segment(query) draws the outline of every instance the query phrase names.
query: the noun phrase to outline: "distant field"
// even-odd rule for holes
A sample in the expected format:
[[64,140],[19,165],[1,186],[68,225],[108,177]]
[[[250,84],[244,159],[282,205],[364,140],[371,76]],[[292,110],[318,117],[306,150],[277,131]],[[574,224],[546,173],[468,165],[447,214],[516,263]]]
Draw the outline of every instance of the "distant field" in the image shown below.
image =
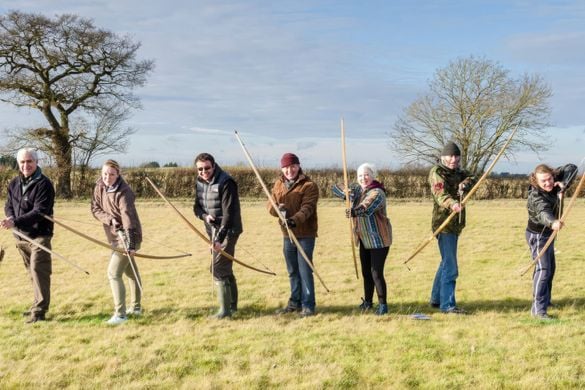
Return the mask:
[[[233,320],[220,321],[209,318],[217,306],[209,270],[209,250],[163,202],[142,201],[137,204],[146,239],[140,252],[151,254],[177,253],[171,248],[192,252],[192,257],[174,260],[138,260],[144,283],[144,316],[114,328],[104,323],[112,315],[112,301],[106,274],[109,251],[57,227],[52,248],[91,272],[88,277],[55,257],[52,304],[48,322],[25,326],[21,314],[32,300],[32,291],[9,231],[0,233],[0,242],[8,251],[0,267],[0,388],[185,388],[448,388],[585,388],[585,248],[585,201],[580,198],[559,236],[552,314],[556,320],[543,323],[530,318],[531,278],[519,276],[518,272],[530,259],[524,237],[526,213],[524,200],[474,201],[469,204],[469,224],[459,241],[460,273],[457,298],[460,305],[472,313],[465,316],[446,316],[428,307],[429,292],[439,256],[435,241],[409,263],[410,271],[401,263],[429,233],[431,202],[389,202],[389,211],[395,234],[385,273],[388,280],[390,316],[361,315],[356,309],[362,293],[361,279],[356,281],[342,202],[327,200],[319,203],[320,231],[315,253],[315,266],[332,292],[328,293],[316,282],[318,315],[307,319],[272,314],[287,302],[289,287],[281,249],[282,241],[275,219],[268,215],[263,201],[243,201],[244,231],[236,250],[236,257],[259,268],[266,266],[278,274],[274,278],[235,265],[240,290],[240,310]],[[58,202],[54,215],[96,238],[103,239],[102,227],[90,216],[88,203]],[[176,201],[176,205],[194,222],[191,201]],[[413,321],[412,313],[429,313],[430,321]]]

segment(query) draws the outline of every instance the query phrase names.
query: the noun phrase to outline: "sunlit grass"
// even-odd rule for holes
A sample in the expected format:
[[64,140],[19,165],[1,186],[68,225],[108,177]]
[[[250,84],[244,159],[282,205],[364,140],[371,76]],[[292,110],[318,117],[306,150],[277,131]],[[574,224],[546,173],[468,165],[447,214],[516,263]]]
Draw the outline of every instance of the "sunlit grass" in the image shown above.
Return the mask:
[[[236,257],[259,268],[268,267],[279,275],[271,277],[234,265],[240,288],[240,310],[233,320],[219,321],[208,318],[217,308],[208,267],[210,254],[205,245],[161,202],[146,201],[138,203],[145,239],[141,252],[152,254],[172,254],[178,249],[193,253],[189,258],[170,260],[138,260],[144,283],[145,315],[113,329],[105,324],[112,311],[112,301],[106,274],[108,251],[57,227],[52,248],[89,271],[89,277],[58,259],[54,259],[52,307],[47,322],[26,326],[21,315],[32,299],[32,290],[10,234],[3,231],[0,241],[8,252],[0,267],[0,388],[186,388],[440,388],[576,388],[585,386],[585,330],[584,241],[585,203],[579,200],[556,244],[558,265],[553,294],[553,321],[543,323],[530,318],[531,286],[530,276],[519,277],[518,271],[529,262],[524,236],[526,214],[524,201],[480,201],[469,204],[469,224],[459,241],[460,273],[457,290],[458,303],[472,313],[465,316],[445,316],[428,307],[429,292],[439,256],[434,240],[406,267],[401,263],[419,243],[430,235],[430,202],[389,202],[389,212],[395,234],[386,269],[389,292],[390,315],[382,318],[357,312],[362,291],[361,280],[356,280],[342,202],[324,201],[319,204],[319,236],[315,252],[315,266],[332,292],[328,293],[316,282],[318,315],[304,319],[273,314],[288,300],[289,285],[282,254],[282,239],[275,219],[267,214],[264,201],[243,201],[244,232],[236,249]],[[79,202],[59,202],[54,215],[98,239],[104,236],[101,226],[90,216],[88,204]],[[191,200],[174,202],[185,215],[192,219]],[[412,313],[429,313],[430,321],[414,321]]]

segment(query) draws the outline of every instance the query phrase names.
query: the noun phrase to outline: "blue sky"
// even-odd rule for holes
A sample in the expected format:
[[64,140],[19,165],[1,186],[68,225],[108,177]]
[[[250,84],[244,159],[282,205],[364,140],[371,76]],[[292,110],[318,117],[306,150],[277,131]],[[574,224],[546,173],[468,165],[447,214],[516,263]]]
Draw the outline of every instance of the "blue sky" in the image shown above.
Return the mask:
[[[348,161],[353,168],[367,160],[381,167],[398,168],[402,163],[388,146],[389,133],[397,117],[416,97],[426,93],[428,83],[436,71],[458,57],[481,56],[497,62],[516,76],[526,73],[539,73],[551,85],[554,95],[551,100],[550,150],[539,157],[529,152],[517,154],[516,161],[499,163],[495,171],[527,172],[541,161],[555,165],[571,161],[577,163],[585,156],[585,1],[440,1],[303,1],[142,0],[53,0],[49,1],[3,0],[0,13],[13,9],[50,15],[70,13],[94,19],[96,25],[121,34],[128,34],[143,44],[138,57],[155,60],[156,67],[145,87],[136,91],[144,108],[134,114],[127,124],[137,129],[126,155],[111,155],[125,165],[135,166],[147,161],[172,162],[188,166],[199,152],[211,152],[222,165],[245,164],[245,159],[233,134],[237,129],[259,166],[275,167],[284,151],[297,153],[305,167],[341,167],[339,118],[345,119]],[[0,128],[16,125],[24,126],[44,123],[40,113],[18,110],[0,103]]]

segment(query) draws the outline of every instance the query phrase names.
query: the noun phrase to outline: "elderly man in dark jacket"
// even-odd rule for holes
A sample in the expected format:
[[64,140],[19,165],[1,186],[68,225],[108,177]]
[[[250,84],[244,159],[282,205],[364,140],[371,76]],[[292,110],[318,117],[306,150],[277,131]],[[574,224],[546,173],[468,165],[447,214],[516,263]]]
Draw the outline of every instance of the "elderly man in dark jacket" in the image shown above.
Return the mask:
[[215,317],[220,318],[230,317],[237,310],[238,296],[237,282],[233,272],[233,262],[218,251],[222,250],[232,256],[235,252],[235,247],[242,230],[242,223],[239,197],[237,185],[233,178],[220,168],[211,154],[207,153],[201,153],[196,157],[195,162],[198,172],[195,195],[194,212],[197,217],[205,222],[206,231],[212,244],[213,256],[211,267],[212,274],[218,290],[218,296],[220,308]]
[[[6,218],[0,222],[0,226],[6,229],[17,229],[39,244],[50,249],[53,232],[53,223],[44,218],[43,214],[52,216],[53,212],[55,193],[52,183],[42,172],[38,164],[38,156],[35,150],[30,148],[23,148],[17,154],[17,158],[20,174],[9,183],[8,196],[5,206],[5,212]],[[52,268],[51,254],[32,243],[15,236],[17,241],[16,245],[21,255],[32,282],[34,294],[34,300],[29,312],[24,313],[29,317],[26,323],[33,323],[44,320],[50,304],[50,288]]]

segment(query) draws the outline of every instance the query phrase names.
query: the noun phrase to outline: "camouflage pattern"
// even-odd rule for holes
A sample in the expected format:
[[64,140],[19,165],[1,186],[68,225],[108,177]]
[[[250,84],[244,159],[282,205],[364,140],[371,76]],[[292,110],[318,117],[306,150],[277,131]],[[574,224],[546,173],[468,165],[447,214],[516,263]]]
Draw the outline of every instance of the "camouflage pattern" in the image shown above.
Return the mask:
[[[434,203],[432,218],[432,228],[433,232],[445,221],[452,212],[451,207],[455,204],[460,202],[458,192],[459,184],[463,182],[466,186],[468,192],[476,182],[476,178],[466,171],[457,168],[452,170],[446,167],[443,164],[439,163],[431,169],[429,176],[429,182]],[[457,217],[451,219],[450,223],[444,228],[442,232],[449,233],[460,234],[465,226],[466,219],[465,208],[461,212],[461,218]]]

